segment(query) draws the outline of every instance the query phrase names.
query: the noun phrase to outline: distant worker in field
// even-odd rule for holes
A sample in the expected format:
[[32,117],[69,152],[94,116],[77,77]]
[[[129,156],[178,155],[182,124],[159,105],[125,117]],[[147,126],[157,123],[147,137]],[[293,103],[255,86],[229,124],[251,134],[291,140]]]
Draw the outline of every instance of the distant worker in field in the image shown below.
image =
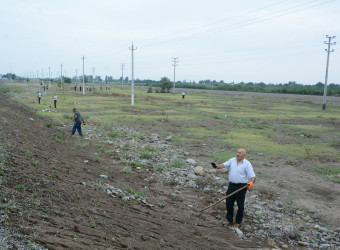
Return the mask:
[[38,93],[37,99],[38,97],[38,102],[40,105],[42,94],[39,92],[41,91],[36,92]]
[[57,108],[57,95],[55,94],[54,98],[53,96],[54,103],[54,107]]
[[79,134],[81,136],[82,136],[82,132],[81,127],[82,120],[80,114],[76,109],[77,108],[73,108],[74,118],[74,125],[72,131],[72,135],[74,135],[76,131],[77,129]]
[[182,99],[186,98],[185,97],[185,92],[182,92]]
[[244,207],[245,196],[247,191],[252,187],[256,179],[252,164],[247,160],[245,158],[246,154],[246,150],[242,148],[237,150],[237,156],[230,159],[224,163],[218,164],[217,165],[213,164],[218,169],[226,168],[229,172],[229,183],[226,195],[230,194],[248,184],[249,184],[248,188],[242,190],[230,197],[226,199],[226,205],[227,211],[226,220],[226,225],[233,225],[234,211],[234,204],[236,200],[238,209],[236,214],[235,227],[240,227],[243,219]]

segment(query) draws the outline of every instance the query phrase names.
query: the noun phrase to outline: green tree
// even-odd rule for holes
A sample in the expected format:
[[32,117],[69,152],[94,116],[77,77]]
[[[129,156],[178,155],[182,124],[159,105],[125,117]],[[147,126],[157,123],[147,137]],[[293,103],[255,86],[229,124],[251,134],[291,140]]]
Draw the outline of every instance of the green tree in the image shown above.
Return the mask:
[[165,93],[169,93],[170,89],[172,88],[172,84],[169,78],[166,77],[162,77],[160,81],[161,92],[163,93],[167,92]]
[[[87,83],[89,82],[89,80],[88,76],[85,75],[84,78],[84,82]],[[83,77],[81,75],[80,77],[80,81],[82,82],[83,81]]]
[[69,84],[73,81],[70,80],[72,79],[68,77],[64,77],[64,82]]

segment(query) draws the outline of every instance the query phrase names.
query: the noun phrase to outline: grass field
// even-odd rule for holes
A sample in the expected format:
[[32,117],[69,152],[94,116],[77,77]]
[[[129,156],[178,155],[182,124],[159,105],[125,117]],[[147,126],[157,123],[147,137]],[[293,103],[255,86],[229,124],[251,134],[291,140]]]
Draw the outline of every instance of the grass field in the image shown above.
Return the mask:
[[[1,90],[10,92],[14,99],[36,109],[41,115],[50,116],[68,125],[72,125],[72,108],[76,107],[87,121],[101,126],[107,130],[112,130],[117,126],[123,126],[139,128],[165,136],[171,135],[174,142],[181,144],[203,144],[209,142],[225,152],[219,152],[215,151],[210,153],[209,157],[223,161],[228,155],[233,156],[236,149],[242,146],[248,150],[250,158],[256,158],[258,154],[268,158],[280,156],[292,159],[301,159],[305,158],[332,161],[340,161],[340,134],[339,130],[340,120],[339,106],[329,103],[325,111],[321,111],[321,103],[315,103],[315,97],[305,96],[271,95],[261,95],[249,93],[196,91],[189,92],[183,100],[180,91],[176,94],[148,93],[145,88],[135,88],[135,107],[131,106],[131,87],[111,86],[110,90],[100,90],[99,86],[93,91],[84,95],[79,90],[75,92],[72,85],[67,87],[63,90],[53,84],[42,98],[42,104],[38,104],[36,96],[39,89],[42,93],[42,86],[38,85],[18,83],[7,84],[1,83]],[[53,106],[53,95],[58,94],[58,105],[56,110]],[[53,112],[46,112],[47,108]],[[320,96],[318,100],[323,100]]]

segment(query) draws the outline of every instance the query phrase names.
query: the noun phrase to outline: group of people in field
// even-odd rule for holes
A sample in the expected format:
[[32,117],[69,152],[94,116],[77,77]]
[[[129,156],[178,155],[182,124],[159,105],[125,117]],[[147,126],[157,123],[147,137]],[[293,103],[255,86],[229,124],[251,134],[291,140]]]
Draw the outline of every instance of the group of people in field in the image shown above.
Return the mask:
[[[216,169],[221,169],[225,168],[229,173],[228,177],[229,179],[229,183],[226,195],[229,196],[226,200],[226,208],[227,212],[225,225],[239,227],[241,226],[243,219],[245,198],[247,190],[251,189],[256,179],[252,164],[245,158],[246,154],[246,149],[241,148],[236,151],[236,157],[231,158],[225,162],[217,164],[213,163],[212,162],[212,166]],[[71,134],[74,135],[78,131],[79,135],[83,136],[81,125],[82,125],[82,120],[81,116],[79,112],[76,108],[72,108],[73,116],[74,123]],[[54,95],[53,99],[54,101],[54,108],[57,108],[57,95]],[[40,91],[38,91],[38,102],[40,105],[41,101],[42,95]],[[236,201],[238,209],[235,217],[234,216],[234,205]],[[185,97],[185,92],[182,92],[182,99],[186,98]],[[233,193],[233,195],[229,195]]]
[[[37,95],[38,103],[41,104],[42,94],[39,90],[37,93]],[[56,94],[55,94],[53,98],[52,98],[54,102],[54,108],[57,108],[57,100],[58,98]]]

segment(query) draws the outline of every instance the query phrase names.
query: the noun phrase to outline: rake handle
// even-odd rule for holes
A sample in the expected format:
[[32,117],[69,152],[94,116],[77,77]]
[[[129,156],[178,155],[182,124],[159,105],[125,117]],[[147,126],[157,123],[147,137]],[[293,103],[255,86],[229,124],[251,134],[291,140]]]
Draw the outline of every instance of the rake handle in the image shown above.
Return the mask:
[[200,213],[213,206],[214,206],[224,200],[235,194],[248,187],[250,185],[248,184],[244,186],[237,190],[232,193],[231,193],[220,199],[214,203],[206,207],[199,211],[199,213]]

